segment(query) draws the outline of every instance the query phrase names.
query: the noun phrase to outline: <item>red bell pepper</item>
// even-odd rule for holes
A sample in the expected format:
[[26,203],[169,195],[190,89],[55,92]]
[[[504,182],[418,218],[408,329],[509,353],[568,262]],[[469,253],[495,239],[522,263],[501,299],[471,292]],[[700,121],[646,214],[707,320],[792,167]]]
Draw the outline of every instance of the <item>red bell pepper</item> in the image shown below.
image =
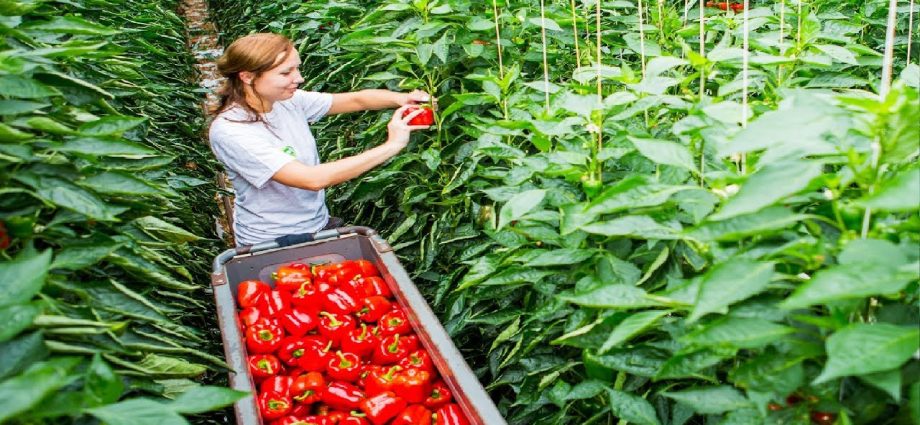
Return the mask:
[[300,358],[306,353],[307,343],[302,339],[295,337],[287,337],[282,340],[277,352],[279,359],[287,365],[290,366],[298,366]]
[[291,303],[297,307],[312,314],[318,314],[322,307],[322,297],[317,284],[304,283],[291,293]]
[[356,260],[354,263],[360,271],[360,275],[363,277],[379,276],[379,273],[376,267],[371,261],[362,259],[360,260]]
[[310,372],[299,376],[294,379],[291,385],[290,390],[292,398],[297,402],[303,404],[311,404],[320,400],[322,392],[326,386],[326,381],[321,372]]
[[294,379],[290,376],[274,376],[263,381],[260,386],[259,389],[261,393],[274,393],[279,394],[290,399],[290,389]]
[[257,354],[266,354],[274,352],[280,347],[283,336],[283,332],[279,326],[268,322],[259,322],[249,327],[246,331],[246,345],[250,353]]
[[348,410],[357,409],[361,403],[365,398],[364,393],[357,387],[351,384],[343,382],[331,382],[321,394],[321,401],[334,408]]
[[[364,286],[360,277],[356,277],[353,279],[345,282],[341,282],[336,286],[340,289],[344,291],[348,294],[355,300],[362,300],[365,296],[364,290]],[[359,308],[361,307],[359,301]]]
[[300,263],[292,263],[292,264],[279,267],[277,271],[272,274],[272,277],[275,281],[275,288],[279,290],[290,292],[296,290],[302,284],[306,282],[310,282],[312,278],[312,274],[307,266]]
[[258,301],[256,305],[259,308],[270,317],[275,317],[285,312],[290,309],[291,294],[287,292],[275,290],[272,290],[263,298]]
[[341,340],[340,345],[343,351],[351,352],[356,354],[363,358],[371,354],[377,346],[378,338],[374,333],[376,328],[368,326],[363,322],[360,329],[354,329],[349,331],[345,337]]
[[304,416],[301,420],[303,423],[299,425],[335,425],[328,417],[315,415],[308,416]]
[[320,312],[319,333],[329,339],[334,347],[338,347],[343,339],[345,339],[349,332],[356,328],[356,321],[352,316],[345,314],[337,314],[326,312]]
[[408,356],[400,361],[399,365],[406,369],[412,368],[424,370],[430,373],[434,373],[434,364],[428,352],[423,349],[421,349],[410,353]]
[[259,380],[271,377],[277,375],[281,369],[280,361],[273,355],[269,354],[265,354],[263,355],[254,355],[249,357],[248,360],[249,369],[251,374],[254,379]]
[[299,307],[295,307],[281,313],[279,320],[284,329],[292,336],[299,337],[304,335],[316,328],[318,324],[318,318],[306,310]]
[[366,297],[361,300],[361,306],[359,310],[355,312],[355,315],[364,322],[376,322],[386,313],[390,311],[392,307],[392,302],[381,296],[369,296],[371,297]]
[[394,381],[398,372],[402,370],[400,366],[383,367],[377,366],[370,369],[366,378],[364,387],[366,395],[371,396],[393,390]]
[[271,392],[261,393],[258,399],[258,405],[260,410],[261,416],[264,420],[273,420],[287,415],[292,410],[292,403],[290,398],[283,396],[283,395]]
[[429,372],[417,369],[405,369],[397,374],[393,381],[393,391],[398,394],[412,404],[421,403],[431,394],[431,384],[432,376]]
[[366,419],[364,414],[353,412],[348,416],[339,421],[338,425],[370,425],[371,423]]
[[450,403],[436,410],[434,417],[434,425],[469,425],[469,422],[458,404]]
[[378,295],[387,298],[391,298],[392,294],[386,282],[380,276],[363,277],[361,280],[363,284],[366,297],[367,296],[373,296]]
[[437,409],[452,401],[452,393],[449,388],[444,382],[439,380],[432,385],[432,389],[429,395],[424,402],[424,405],[430,409]]
[[257,322],[263,317],[263,312],[254,306],[244,308],[239,314],[240,322],[244,327],[248,327]]
[[384,314],[378,321],[378,330],[381,336],[385,336],[397,334],[406,334],[410,333],[412,329],[405,312],[401,309],[394,309]]
[[364,362],[361,367],[361,372],[357,381],[356,380],[356,385],[361,388],[365,388],[365,394],[366,392],[366,384],[367,378],[371,372],[373,370],[380,367],[369,362]]
[[305,344],[303,355],[299,358],[297,365],[302,369],[308,372],[321,372],[325,371],[327,365],[330,357],[331,342],[323,343],[319,338],[304,338],[303,341]]
[[243,308],[255,306],[259,300],[263,298],[271,291],[271,287],[267,284],[258,280],[248,280],[240,283],[237,288],[237,295],[238,305]]
[[398,334],[382,338],[373,354],[372,362],[381,365],[394,364],[407,357],[409,353],[418,349],[418,339],[414,336],[408,336],[402,337]]
[[361,274],[361,270],[357,265],[357,264],[351,261],[346,261],[335,265],[336,269],[330,273],[326,280],[331,284],[338,286],[353,279]]
[[331,357],[327,365],[326,373],[331,379],[349,382],[354,382],[358,380],[361,372],[361,359],[357,354],[337,351],[334,357]]
[[392,392],[384,392],[368,398],[360,403],[361,410],[374,425],[382,425],[403,411],[406,407],[406,401]]
[[330,312],[340,314],[349,314],[357,311],[358,307],[357,301],[343,289],[339,288],[334,288],[323,294],[323,300],[322,305],[324,310]]
[[432,421],[432,412],[422,405],[410,405],[394,418],[390,425],[431,425]]

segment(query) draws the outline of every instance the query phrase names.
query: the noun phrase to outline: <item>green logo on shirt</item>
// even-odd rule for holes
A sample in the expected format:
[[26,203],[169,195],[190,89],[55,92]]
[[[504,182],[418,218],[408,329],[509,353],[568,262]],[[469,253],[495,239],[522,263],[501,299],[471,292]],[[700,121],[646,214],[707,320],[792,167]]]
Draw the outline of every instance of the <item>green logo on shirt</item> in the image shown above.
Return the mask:
[[295,149],[291,146],[286,146],[282,148],[282,152],[296,158],[296,153]]

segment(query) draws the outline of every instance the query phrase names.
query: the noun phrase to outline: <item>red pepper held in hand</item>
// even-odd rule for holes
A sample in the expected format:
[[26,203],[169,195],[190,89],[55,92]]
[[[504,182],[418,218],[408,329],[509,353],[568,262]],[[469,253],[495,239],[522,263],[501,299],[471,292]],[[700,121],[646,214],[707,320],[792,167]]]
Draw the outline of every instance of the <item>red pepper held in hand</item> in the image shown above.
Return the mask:
[[382,425],[397,415],[406,408],[406,401],[392,392],[385,392],[366,399],[360,403],[361,410],[366,414],[371,423],[375,425]]
[[403,116],[404,117],[417,110],[421,109],[422,111],[420,114],[411,119],[408,123],[408,125],[415,126],[429,126],[434,124],[434,119],[433,110],[429,107],[421,106],[413,106],[408,108],[404,111]]

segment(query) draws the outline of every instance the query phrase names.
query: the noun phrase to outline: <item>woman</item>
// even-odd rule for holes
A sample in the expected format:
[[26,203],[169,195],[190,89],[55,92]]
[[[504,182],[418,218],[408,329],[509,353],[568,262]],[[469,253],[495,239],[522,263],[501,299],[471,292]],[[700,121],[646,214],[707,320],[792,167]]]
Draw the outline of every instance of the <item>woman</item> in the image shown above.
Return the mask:
[[[399,93],[386,90],[363,90],[356,92],[335,94],[303,91],[296,88],[304,81],[298,69],[301,62],[291,40],[276,34],[253,34],[234,41],[217,62],[218,71],[227,79],[220,91],[220,105],[212,112],[215,116],[210,128],[209,136],[212,149],[227,171],[235,192],[234,231],[237,245],[249,245],[291,234],[309,233],[342,225],[341,220],[330,216],[325,203],[324,189],[357,177],[393,157],[407,145],[412,131],[428,129],[430,126],[411,126],[407,123],[422,111],[414,111],[403,117],[403,113],[413,104],[430,101],[430,96],[422,91]],[[384,143],[357,155],[324,164],[320,162],[315,141],[308,124],[327,115],[388,108],[397,108],[388,125],[388,138]]]

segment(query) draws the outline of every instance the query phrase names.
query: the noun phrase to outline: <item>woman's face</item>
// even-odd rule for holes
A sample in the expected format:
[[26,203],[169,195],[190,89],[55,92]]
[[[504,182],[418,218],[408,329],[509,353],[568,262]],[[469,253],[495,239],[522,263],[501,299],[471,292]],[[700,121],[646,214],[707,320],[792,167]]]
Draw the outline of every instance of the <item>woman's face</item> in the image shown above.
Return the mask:
[[[252,81],[255,92],[265,101],[274,102],[289,99],[293,96],[299,84],[303,83],[304,80],[300,73],[299,68],[301,61],[296,50],[292,49],[288,52],[287,58],[279,65],[265,72],[260,76]],[[279,58],[284,55],[282,53]]]

